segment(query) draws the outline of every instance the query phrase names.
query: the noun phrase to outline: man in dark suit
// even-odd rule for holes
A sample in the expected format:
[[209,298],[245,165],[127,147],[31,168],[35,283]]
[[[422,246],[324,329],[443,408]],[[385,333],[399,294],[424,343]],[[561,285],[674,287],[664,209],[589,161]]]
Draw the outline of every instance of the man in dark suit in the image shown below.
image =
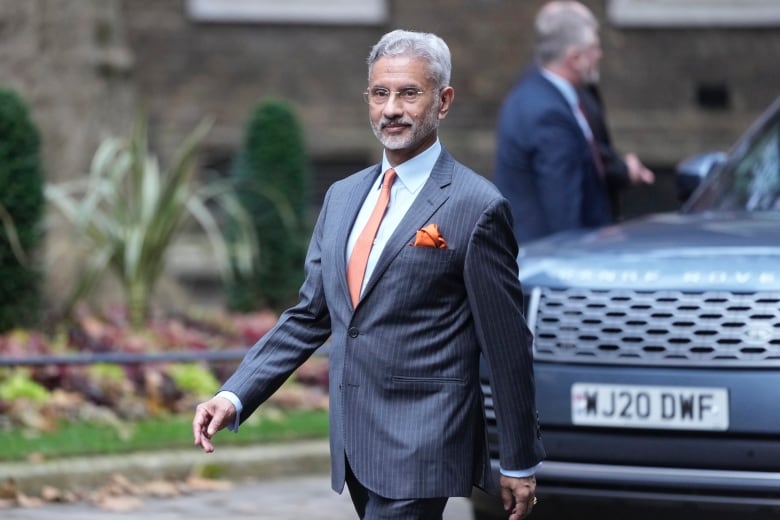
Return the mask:
[[[450,54],[446,44],[434,34],[394,31],[385,35],[370,52],[367,98],[372,129],[385,148],[381,162],[335,183],[328,191],[311,240],[298,304],[282,313],[277,324],[250,351],[216,396],[198,406],[193,421],[194,442],[208,452],[213,451],[212,436],[224,427],[235,429],[302,363],[330,337],[330,441],[333,490],[342,492],[345,482],[360,518],[409,520],[441,518],[448,496],[469,496],[474,485],[501,493],[512,520],[527,516],[535,502],[535,473],[544,455],[536,417],[530,333],[525,324],[515,256],[517,252],[508,203],[489,181],[456,161],[440,143],[436,131],[453,103]],[[500,482],[492,482],[479,377],[479,360],[482,353],[492,369],[502,472]]]
[[570,1],[554,1],[544,5],[535,19],[535,54],[537,63],[526,71],[504,101],[498,121],[494,182],[510,202],[514,218],[516,237],[520,245],[562,230],[596,227],[610,223],[612,218],[605,185],[603,167],[597,154],[592,133],[580,108],[576,89],[597,75],[601,52],[597,20],[582,3]]

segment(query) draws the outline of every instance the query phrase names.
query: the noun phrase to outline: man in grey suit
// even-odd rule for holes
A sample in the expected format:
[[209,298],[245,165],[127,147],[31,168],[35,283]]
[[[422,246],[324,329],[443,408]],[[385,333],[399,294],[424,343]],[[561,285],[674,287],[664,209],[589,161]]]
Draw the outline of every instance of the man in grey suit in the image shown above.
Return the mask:
[[[285,379],[330,337],[330,441],[333,490],[341,493],[346,483],[360,519],[440,520],[448,497],[470,495],[473,486],[501,493],[511,520],[517,520],[529,514],[535,502],[535,472],[544,456],[536,415],[530,333],[525,324],[516,261],[517,250],[508,203],[489,181],[454,160],[441,144],[436,130],[453,103],[450,52],[444,41],[432,34],[395,30],[385,35],[370,52],[367,99],[372,129],[384,147],[382,162],[335,183],[328,191],[309,246],[299,303],[281,314],[277,324],[252,349],[215,397],[197,406],[193,423],[194,442],[208,452],[213,451],[212,437],[222,428],[235,429],[286,380]],[[502,472],[501,482],[492,482],[479,377],[480,353],[492,369]]]

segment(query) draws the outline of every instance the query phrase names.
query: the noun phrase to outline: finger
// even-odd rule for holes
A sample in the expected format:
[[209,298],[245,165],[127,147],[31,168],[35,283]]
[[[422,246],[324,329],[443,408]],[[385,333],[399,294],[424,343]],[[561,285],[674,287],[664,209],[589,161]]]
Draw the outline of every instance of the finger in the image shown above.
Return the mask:
[[526,518],[531,513],[536,500],[534,496],[526,493],[519,493],[514,496],[514,507],[512,513],[509,518],[509,520],[520,520]]
[[524,507],[518,504],[516,504],[516,505],[509,517],[509,520],[519,520],[523,519],[525,512],[525,511]]
[[193,420],[193,432],[194,444],[197,446],[201,446],[207,453],[214,452],[214,447],[210,440],[213,435],[208,432],[208,427],[213,420],[211,413],[202,405],[198,405],[195,416]]
[[532,505],[524,503],[516,505],[515,511],[516,519],[511,520],[519,520],[527,518],[531,514],[532,510]]
[[204,409],[198,406],[195,413],[192,424],[194,444],[200,446],[202,437],[202,432],[204,428],[204,424],[208,421],[207,414]]
[[514,497],[510,489],[501,487],[501,496],[504,508],[505,511],[509,511],[512,507],[514,501]]
[[202,436],[199,444],[203,449],[206,453],[211,453],[214,451],[214,447],[209,438],[204,435],[205,436]]
[[224,421],[226,416],[225,409],[217,408],[213,413],[207,427],[206,432],[209,438],[213,437],[223,426]]

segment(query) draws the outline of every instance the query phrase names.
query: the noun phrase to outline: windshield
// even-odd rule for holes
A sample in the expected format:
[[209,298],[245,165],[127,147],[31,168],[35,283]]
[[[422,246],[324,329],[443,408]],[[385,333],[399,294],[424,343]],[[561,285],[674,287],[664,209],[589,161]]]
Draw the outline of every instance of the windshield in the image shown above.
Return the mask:
[[706,180],[686,210],[694,212],[703,211],[780,211],[780,117],[776,119],[754,136],[743,153],[739,153],[733,158],[728,160],[721,169]]

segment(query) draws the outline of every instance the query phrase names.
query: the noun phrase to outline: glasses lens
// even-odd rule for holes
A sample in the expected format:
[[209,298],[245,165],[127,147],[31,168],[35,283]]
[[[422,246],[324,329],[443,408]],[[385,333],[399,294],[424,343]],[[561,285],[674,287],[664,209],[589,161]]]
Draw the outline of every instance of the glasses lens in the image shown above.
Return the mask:
[[418,89],[410,88],[400,90],[399,95],[404,102],[409,103],[414,103],[418,98],[421,93]]
[[370,90],[371,101],[376,104],[383,104],[389,99],[390,95],[390,91],[385,88],[374,88]]
[[[367,102],[378,105],[383,105],[389,100],[393,93],[388,89],[381,87],[375,87],[364,92],[364,98]],[[394,92],[400,100],[406,103],[415,103],[424,92],[419,89],[410,87]]]

